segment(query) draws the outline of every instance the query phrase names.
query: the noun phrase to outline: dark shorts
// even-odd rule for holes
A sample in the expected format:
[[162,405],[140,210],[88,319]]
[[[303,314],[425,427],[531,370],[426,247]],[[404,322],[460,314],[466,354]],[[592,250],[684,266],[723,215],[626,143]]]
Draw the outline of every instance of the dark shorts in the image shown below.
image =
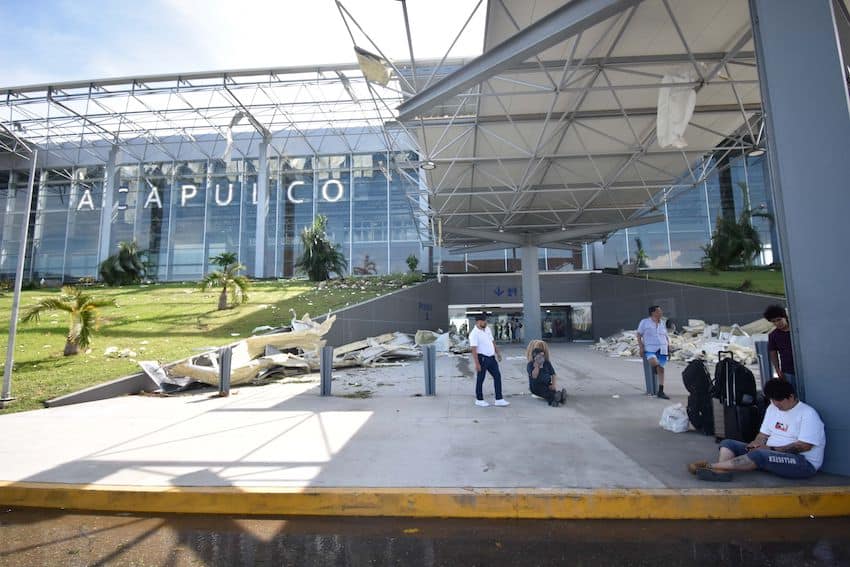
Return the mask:
[[764,448],[753,450],[748,452],[745,443],[729,439],[724,439],[720,446],[733,452],[737,456],[745,455],[756,464],[759,469],[787,478],[807,478],[813,476],[817,471],[812,464],[807,461],[805,457],[801,455],[774,451]]

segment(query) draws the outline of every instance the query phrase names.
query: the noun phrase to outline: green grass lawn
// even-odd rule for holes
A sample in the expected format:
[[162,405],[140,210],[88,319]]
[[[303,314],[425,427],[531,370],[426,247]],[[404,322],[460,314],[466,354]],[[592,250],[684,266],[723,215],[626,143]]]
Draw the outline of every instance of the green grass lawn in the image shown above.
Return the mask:
[[769,269],[730,271],[713,274],[703,270],[696,269],[692,270],[645,270],[635,277],[646,277],[653,279],[711,287],[752,292],[781,296],[785,295],[783,276],[781,270],[773,270]]
[[[217,311],[218,290],[200,292],[195,284],[156,284],[110,288],[92,287],[87,290],[99,298],[115,298],[117,306],[100,309],[102,321],[88,352],[68,357],[62,356],[68,325],[67,313],[61,312],[44,312],[39,322],[18,324],[12,380],[12,396],[17,399],[0,413],[40,408],[45,400],[139,371],[136,360],[156,360],[167,362],[193,355],[199,347],[223,345],[250,336],[251,330],[261,325],[280,326],[288,324],[293,308],[300,319],[306,313],[315,316],[385,294],[402,287],[402,276],[350,278],[331,282],[323,289],[308,281],[255,282],[249,290],[250,301],[234,309]],[[13,293],[7,291],[0,296],[0,357],[0,364],[5,364]],[[42,298],[60,294],[58,289],[42,289],[22,292],[20,314]],[[138,354],[132,358],[111,358],[103,355],[108,346],[131,350]]]

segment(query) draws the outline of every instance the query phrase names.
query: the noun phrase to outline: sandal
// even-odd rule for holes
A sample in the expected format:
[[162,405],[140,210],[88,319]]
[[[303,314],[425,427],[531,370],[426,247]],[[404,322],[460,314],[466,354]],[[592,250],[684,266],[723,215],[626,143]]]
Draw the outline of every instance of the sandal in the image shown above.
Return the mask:
[[703,481],[722,482],[727,482],[731,481],[733,477],[732,473],[716,471],[710,468],[701,468],[696,471],[697,478]]

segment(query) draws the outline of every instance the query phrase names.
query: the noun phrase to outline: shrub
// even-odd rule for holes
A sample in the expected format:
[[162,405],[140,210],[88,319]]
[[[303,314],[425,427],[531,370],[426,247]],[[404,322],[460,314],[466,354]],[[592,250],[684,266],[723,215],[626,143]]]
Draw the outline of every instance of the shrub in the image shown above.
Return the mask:
[[300,236],[304,250],[296,263],[296,267],[305,273],[311,281],[324,281],[330,279],[330,273],[336,273],[342,278],[348,264],[338,245],[331,242],[326,234],[327,218],[323,215],[318,215],[311,227],[305,227]]
[[416,255],[411,253],[406,259],[406,262],[410,272],[414,272],[417,270],[419,263],[419,259]]

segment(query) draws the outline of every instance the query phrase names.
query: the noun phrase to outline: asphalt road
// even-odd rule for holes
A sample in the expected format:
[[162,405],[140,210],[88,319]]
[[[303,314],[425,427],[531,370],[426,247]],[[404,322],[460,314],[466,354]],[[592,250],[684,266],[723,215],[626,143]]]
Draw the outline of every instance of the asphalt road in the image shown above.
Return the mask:
[[0,508],[0,565],[5,566],[229,566],[253,565],[332,566],[413,565],[438,566],[656,565],[830,566],[850,565],[850,518],[728,522],[714,521],[497,521],[385,518],[246,518],[175,516],[103,515]]

